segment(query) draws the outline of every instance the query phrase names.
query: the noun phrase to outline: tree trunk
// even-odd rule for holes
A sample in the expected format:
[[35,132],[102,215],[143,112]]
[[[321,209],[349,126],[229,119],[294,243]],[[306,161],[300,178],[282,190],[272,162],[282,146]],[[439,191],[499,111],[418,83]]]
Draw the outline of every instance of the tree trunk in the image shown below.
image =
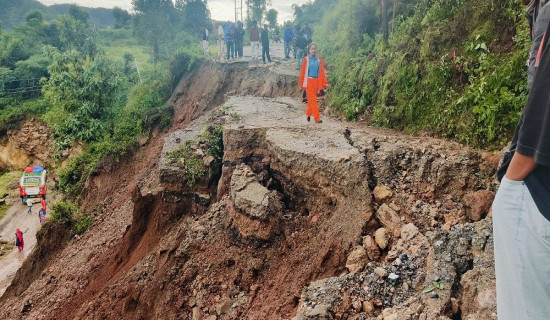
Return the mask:
[[153,57],[155,62],[159,61],[160,57],[159,50],[158,41],[156,37],[154,37],[153,40]]
[[387,6],[387,1],[389,0],[381,0],[381,13],[382,33],[385,44],[388,40],[388,25]]
[[392,23],[391,35],[393,36],[394,30],[395,20],[396,12],[397,0],[393,0],[393,9],[392,16],[393,14]]

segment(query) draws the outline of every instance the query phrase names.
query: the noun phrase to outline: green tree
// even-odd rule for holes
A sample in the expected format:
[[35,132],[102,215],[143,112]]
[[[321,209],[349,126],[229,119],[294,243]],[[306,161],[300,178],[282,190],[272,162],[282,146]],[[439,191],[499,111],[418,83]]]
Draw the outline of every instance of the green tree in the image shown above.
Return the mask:
[[30,11],[25,15],[25,19],[28,25],[32,27],[36,27],[42,24],[44,19],[42,11],[37,9],[35,9]]
[[160,52],[159,43],[163,42],[173,31],[173,23],[175,19],[174,14],[174,7],[171,0],[132,0],[133,9],[136,12],[135,17],[135,32],[136,34],[150,43],[153,49],[153,57],[154,61],[158,61],[160,58]]
[[68,11],[68,15],[69,15],[76,20],[81,22],[87,25],[89,24],[89,13],[82,8],[74,4],[69,7]]
[[101,54],[92,61],[84,57],[78,52],[74,50],[62,52],[52,47],[46,47],[46,53],[52,62],[48,67],[50,77],[44,84],[42,92],[52,106],[50,121],[58,141],[58,146],[62,149],[68,147],[74,140],[80,140],[87,143],[100,140],[104,135],[109,133],[110,124],[114,118],[115,111],[120,105],[120,94],[124,88],[125,80],[121,67]]
[[60,43],[63,50],[76,50],[83,54],[83,55],[88,55],[92,60],[97,53],[97,47],[95,39],[96,31],[80,19],[75,19],[72,15],[66,14],[56,20],[57,26],[59,33]]
[[265,15],[266,16],[266,20],[268,21],[271,27],[275,27],[277,25],[277,21],[278,11],[274,9],[271,9],[267,11]]
[[257,21],[261,26],[263,23],[263,18],[266,11],[267,5],[271,5],[271,1],[267,0],[246,0],[246,3],[247,11],[249,15],[249,20],[252,21]]
[[211,26],[210,13],[206,5],[206,1],[200,0],[176,0],[176,8],[183,13],[184,25],[185,28],[194,34],[200,32],[205,25],[208,29]]
[[128,26],[130,21],[131,21],[131,16],[127,11],[122,9],[119,7],[115,7],[112,9],[112,13],[115,19],[115,23],[114,25],[115,29],[119,29]]

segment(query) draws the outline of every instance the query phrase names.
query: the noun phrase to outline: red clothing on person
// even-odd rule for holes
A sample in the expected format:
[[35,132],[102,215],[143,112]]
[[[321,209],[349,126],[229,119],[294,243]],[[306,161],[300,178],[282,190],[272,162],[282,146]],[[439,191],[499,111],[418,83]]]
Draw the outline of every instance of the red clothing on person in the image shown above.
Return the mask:
[[22,251],[24,247],[23,233],[18,229],[16,229],[16,234],[15,232],[16,238],[16,244],[18,248],[18,251]]
[[45,211],[47,210],[47,205],[45,200],[43,199],[42,198],[41,204],[41,208]]

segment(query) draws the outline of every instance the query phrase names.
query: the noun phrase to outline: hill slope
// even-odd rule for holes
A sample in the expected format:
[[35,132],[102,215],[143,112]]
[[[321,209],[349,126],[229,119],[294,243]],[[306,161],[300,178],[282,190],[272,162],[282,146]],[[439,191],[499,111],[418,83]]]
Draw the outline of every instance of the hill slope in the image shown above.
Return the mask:
[[[25,16],[30,10],[37,9],[41,10],[43,12],[45,21],[49,21],[53,20],[59,16],[67,13],[70,4],[59,4],[47,6],[35,0],[20,0],[16,1],[10,0],[0,0],[0,20],[4,29],[9,30],[18,25],[25,24]],[[90,22],[101,28],[114,25],[115,20],[112,14],[112,10],[104,8],[92,8],[80,7],[90,14]]]
[[[344,123],[326,118],[323,124],[307,123],[298,96],[293,61],[269,67],[251,67],[245,63],[220,64],[207,62],[181,81],[169,102],[174,108],[174,121],[169,133],[155,132],[135,154],[118,163],[105,163],[87,183],[82,205],[93,213],[94,224],[83,237],[72,239],[59,253],[47,257],[46,267],[27,288],[20,280],[31,275],[21,272],[0,300],[0,312],[10,318],[33,319],[94,319],[113,318],[136,319],[288,319],[375,318],[380,314],[401,314],[410,309],[420,318],[493,317],[494,305],[476,306],[477,292],[494,292],[490,222],[485,205],[495,187],[490,178],[494,168],[482,155],[459,144],[434,139],[409,137],[392,131]],[[212,136],[204,133],[206,127],[223,127],[223,151],[221,163],[209,153]],[[436,280],[436,297],[421,293]],[[166,152],[182,149],[182,153],[172,161]],[[22,270],[29,270],[36,261],[26,260]],[[203,166],[203,175],[189,176]],[[197,183],[187,184],[193,176]]]

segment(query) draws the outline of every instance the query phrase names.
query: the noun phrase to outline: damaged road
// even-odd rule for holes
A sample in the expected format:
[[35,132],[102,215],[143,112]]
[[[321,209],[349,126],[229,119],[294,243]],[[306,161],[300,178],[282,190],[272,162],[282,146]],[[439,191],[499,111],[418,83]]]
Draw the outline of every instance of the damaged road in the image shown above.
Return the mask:
[[[209,62],[181,81],[170,102],[174,107],[174,123],[169,132],[155,132],[136,154],[90,179],[84,201],[89,207],[98,206],[91,229],[81,239],[71,240],[48,267],[20,296],[2,296],[0,311],[12,319],[102,319],[107,318],[146,319],[496,319],[490,204],[496,186],[492,178],[496,165],[489,155],[452,142],[425,137],[411,137],[393,131],[325,118],[323,124],[307,123],[303,106],[298,100],[297,77],[288,73],[294,65],[287,61],[269,68],[248,68],[245,63],[220,66]],[[213,155],[208,128],[220,127],[222,146],[219,158]],[[112,172],[121,172],[121,179],[111,179]],[[187,144],[187,153],[173,153]],[[22,312],[22,306],[29,301],[34,302]],[[169,160],[170,152],[179,156]]]

